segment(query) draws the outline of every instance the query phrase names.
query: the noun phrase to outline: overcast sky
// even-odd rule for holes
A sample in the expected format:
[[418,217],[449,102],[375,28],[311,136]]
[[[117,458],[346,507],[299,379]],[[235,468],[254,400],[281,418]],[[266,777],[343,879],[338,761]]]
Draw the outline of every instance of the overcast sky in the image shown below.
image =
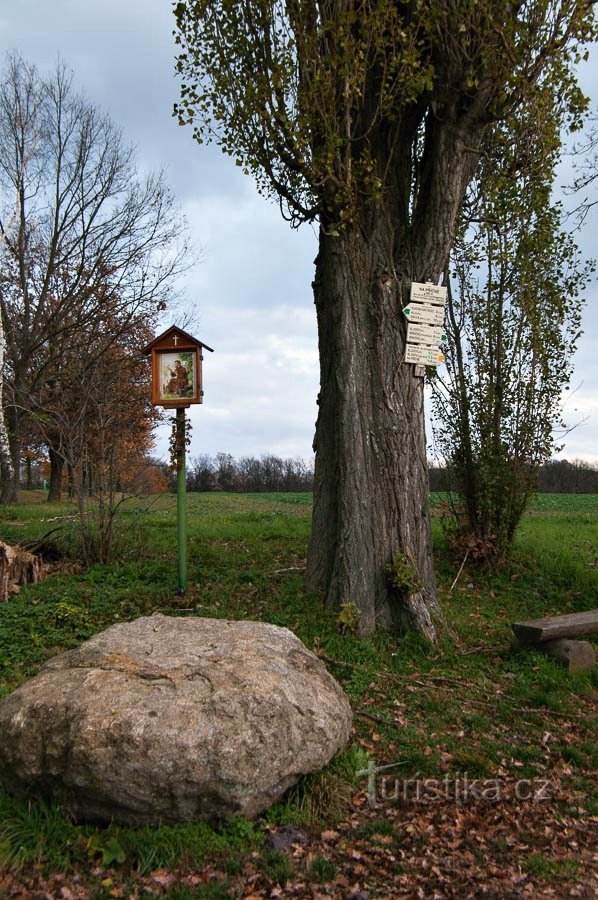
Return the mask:
[[[225,451],[237,456],[272,454],[310,458],[315,419],[318,384],[317,332],[311,287],[317,235],[310,225],[294,231],[284,222],[276,205],[257,196],[252,181],[214,147],[198,146],[192,139],[190,128],[179,128],[171,113],[179,92],[174,70],[173,19],[170,0],[0,0],[0,52],[15,50],[45,73],[61,58],[75,73],[75,83],[95,105],[106,111],[136,148],[140,169],[163,169],[189,224],[193,242],[202,259],[182,283],[186,303],[194,307],[195,319],[190,331],[216,351],[204,358],[204,405],[190,408],[193,427],[190,456]],[[584,318],[584,333],[577,355],[572,394],[565,405],[568,423],[582,422],[568,435],[562,457],[598,461],[598,288],[594,283]],[[598,98],[598,66],[595,61],[584,68],[581,82],[596,104]],[[598,220],[595,213],[586,223],[581,242],[588,255],[598,255],[595,233]],[[157,441],[157,453],[166,455],[167,437],[163,430]]]

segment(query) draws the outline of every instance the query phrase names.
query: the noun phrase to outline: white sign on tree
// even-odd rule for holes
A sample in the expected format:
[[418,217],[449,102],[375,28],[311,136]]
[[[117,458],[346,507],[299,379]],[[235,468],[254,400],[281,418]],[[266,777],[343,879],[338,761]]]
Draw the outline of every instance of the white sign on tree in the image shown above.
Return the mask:
[[412,282],[410,292],[410,298],[411,302],[418,302],[439,305],[444,307],[446,301],[447,291],[446,286],[437,286],[431,283],[422,283]]
[[444,309],[447,293],[447,286],[438,286],[431,283],[422,283],[412,282],[410,292],[410,304],[402,310],[408,321],[405,362],[421,366],[437,366],[446,359],[439,346],[447,338],[442,326],[444,321]]
[[443,327],[423,324],[415,324],[409,323],[407,327],[407,344],[421,344],[438,345],[446,341],[447,337]]
[[412,302],[407,307],[403,308],[403,313],[409,322],[441,326],[444,320],[444,306]]
[[420,344],[407,344],[404,362],[413,363],[417,365],[432,366],[436,366],[445,361],[445,356],[438,347]]

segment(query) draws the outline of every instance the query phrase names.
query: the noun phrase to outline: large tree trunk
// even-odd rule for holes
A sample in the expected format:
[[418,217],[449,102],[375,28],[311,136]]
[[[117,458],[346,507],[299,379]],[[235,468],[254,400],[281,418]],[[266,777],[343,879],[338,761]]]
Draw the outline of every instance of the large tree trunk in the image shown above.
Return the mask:
[[56,502],[60,501],[62,494],[62,484],[64,465],[64,459],[61,453],[49,442],[48,449],[50,468],[50,475],[48,495],[48,502]]
[[5,341],[3,323],[0,314],[0,474],[2,485],[14,482],[14,477],[8,432],[4,411],[4,396],[3,392],[4,384],[4,373]]
[[9,505],[18,503],[19,497],[19,475],[20,471],[21,439],[20,417],[17,409],[13,406],[8,406],[5,413],[10,455],[10,466],[2,465],[2,488],[0,496],[0,504]]
[[[393,260],[394,230],[390,217],[378,216],[374,227],[365,231],[355,226],[338,237],[321,232],[314,290],[318,318],[321,371],[321,386],[315,443],[316,461],[313,524],[306,579],[308,588],[325,590],[328,606],[354,602],[361,610],[359,633],[366,636],[376,629],[408,624],[434,640],[435,632],[431,614],[436,608],[428,503],[428,480],[423,405],[423,379],[414,374],[414,366],[403,363],[406,328],[402,309],[408,298],[408,280],[396,276]],[[401,568],[412,571],[411,586],[401,590],[390,587],[387,569],[398,556]]]
[[[443,117],[427,116],[425,126],[426,147],[414,187],[411,157],[413,140],[420,139],[417,110],[397,124],[393,139],[381,128],[370,144],[385,193],[362,204],[351,223],[335,232],[321,228],[314,291],[318,318],[321,386],[315,443],[316,457],[313,524],[306,576],[306,587],[325,591],[328,606],[354,602],[361,611],[359,633],[366,636],[378,628],[407,625],[433,641],[436,636],[433,618],[437,608],[428,505],[429,482],[427,470],[422,378],[417,376],[413,365],[404,363],[407,324],[402,310],[409,300],[410,282],[436,281],[446,266],[460,205],[477,163],[476,151],[483,129],[483,119],[473,107],[465,113],[455,104],[447,106]],[[390,588],[387,567],[396,565],[395,585]]]

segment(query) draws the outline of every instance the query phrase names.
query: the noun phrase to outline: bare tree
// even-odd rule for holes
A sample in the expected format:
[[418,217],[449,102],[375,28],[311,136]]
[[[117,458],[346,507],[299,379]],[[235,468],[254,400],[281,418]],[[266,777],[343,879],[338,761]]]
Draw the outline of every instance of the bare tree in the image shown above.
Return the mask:
[[20,424],[60,356],[65,340],[82,330],[89,334],[109,309],[114,320],[124,329],[132,319],[155,315],[172,293],[174,281],[188,260],[184,224],[161,174],[138,175],[134,154],[110,119],[74,90],[72,74],[59,62],[50,78],[43,78],[19,56],[9,56],[0,89],[0,306],[6,341],[5,401],[13,474],[5,464],[2,474],[2,503],[17,500],[20,456]]

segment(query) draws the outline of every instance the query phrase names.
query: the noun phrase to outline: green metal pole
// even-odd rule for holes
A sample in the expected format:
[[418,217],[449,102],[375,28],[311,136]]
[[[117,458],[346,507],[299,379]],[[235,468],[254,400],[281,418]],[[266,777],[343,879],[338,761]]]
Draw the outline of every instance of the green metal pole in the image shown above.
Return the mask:
[[185,408],[177,408],[176,413],[177,478],[177,523],[178,545],[178,574],[179,586],[178,595],[185,596],[187,586],[187,542],[186,519],[186,441]]

